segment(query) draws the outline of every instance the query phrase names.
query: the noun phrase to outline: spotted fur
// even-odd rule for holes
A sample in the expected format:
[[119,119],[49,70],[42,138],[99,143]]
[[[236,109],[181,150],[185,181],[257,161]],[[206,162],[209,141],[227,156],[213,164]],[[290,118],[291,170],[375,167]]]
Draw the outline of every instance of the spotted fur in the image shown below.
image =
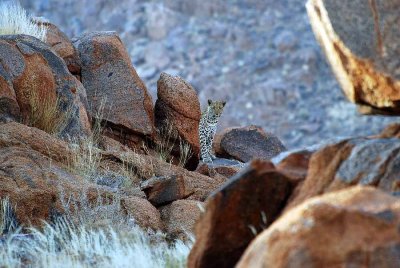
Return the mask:
[[206,110],[202,113],[199,126],[199,130],[200,148],[201,159],[205,162],[212,162],[212,160],[216,158],[212,153],[212,145],[215,133],[216,133],[218,120],[222,113],[226,102],[218,101],[214,101],[208,100],[208,106]]

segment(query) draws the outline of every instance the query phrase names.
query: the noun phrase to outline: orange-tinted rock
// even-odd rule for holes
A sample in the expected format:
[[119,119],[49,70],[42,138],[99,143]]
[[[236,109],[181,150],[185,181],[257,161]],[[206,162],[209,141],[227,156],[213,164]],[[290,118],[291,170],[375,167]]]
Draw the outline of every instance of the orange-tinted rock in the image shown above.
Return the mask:
[[166,227],[166,231],[173,239],[188,240],[193,239],[194,228],[195,224],[201,213],[200,206],[203,206],[203,202],[196,201],[192,200],[178,200],[160,208],[161,216],[164,223]]
[[292,187],[290,180],[285,176],[277,171],[271,162],[258,160],[252,162],[249,167],[230,179],[220,190],[212,195],[207,201],[206,210],[196,225],[196,241],[189,256],[188,267],[233,267],[255,235],[253,232],[260,232],[275,220],[285,205],[286,201],[290,194]]
[[296,193],[286,209],[290,208],[298,204],[311,197],[336,190],[343,189],[355,184],[375,186],[390,193],[397,194],[400,192],[399,170],[400,160],[400,145],[397,138],[385,139],[376,139],[354,138],[331,145],[325,147],[313,154],[310,160],[307,176],[303,183]]
[[[178,134],[181,139],[189,144],[193,153],[192,159],[189,159],[189,165],[195,168],[198,162],[198,156],[200,149],[198,133],[199,124],[201,113],[199,100],[196,92],[194,88],[180,77],[176,76],[172,76],[162,72],[157,83],[157,99],[155,107],[155,120],[157,128],[160,130],[170,127]],[[176,147],[179,147],[179,139],[175,139]]]
[[160,212],[145,199],[133,196],[122,198],[122,206],[125,208],[127,213],[134,218],[135,222],[140,226],[145,229],[150,228],[154,230],[164,230],[164,225],[161,219]]
[[312,153],[313,152],[307,151],[297,151],[299,152],[295,152],[291,153],[280,161],[275,168],[287,176],[293,180],[291,181],[302,181],[306,178],[308,170],[309,161],[311,157]]
[[80,68],[81,63],[77,49],[73,45],[70,39],[66,35],[65,33],[61,31],[58,27],[50,22],[41,20],[40,18],[35,18],[34,20],[36,24],[40,25],[44,25],[46,28],[46,43],[51,46],[55,53],[63,59],[69,70],[72,74],[76,75],[80,75],[81,67]]
[[18,121],[21,117],[19,105],[15,93],[11,79],[4,67],[0,63],[0,123],[4,123],[12,121]]
[[[87,103],[85,90],[82,85],[68,70],[63,60],[54,53],[48,46],[37,39],[26,35],[6,35],[0,37],[0,60],[2,67],[1,77],[0,80],[6,80],[8,85],[12,87],[13,91],[9,89],[1,89],[1,95],[8,95],[7,109],[16,110],[14,95],[20,109],[20,116],[15,112],[15,118],[19,117],[23,120],[29,117],[32,109],[30,100],[35,96],[40,100],[46,99],[55,102],[57,97],[59,100],[59,108],[63,112],[72,114],[67,121],[66,128],[62,131],[61,136],[76,137],[86,135],[90,132],[90,126],[86,111]],[[9,93],[3,93],[4,90]]]
[[380,134],[375,137],[379,138],[400,138],[400,124],[396,123],[395,123],[388,125]]
[[400,267],[400,235],[398,228],[400,221],[400,200],[381,191],[370,187],[355,186],[351,188],[309,199],[300,205],[290,210],[259,235],[249,246],[236,267],[240,268],[249,267],[255,268],[272,266],[277,268],[286,267]]
[[243,162],[247,162],[253,159],[260,159],[269,160],[286,149],[278,137],[277,137],[271,133],[266,133],[261,127],[255,126],[249,126],[247,127],[229,128],[220,133],[215,140],[214,147],[217,154],[223,157],[229,158],[230,157]]
[[164,205],[176,200],[183,199],[194,193],[190,189],[186,189],[186,188],[183,176],[177,175],[173,175],[171,176],[153,177],[141,183],[140,188],[145,193],[147,198],[153,205],[158,206]]
[[[306,5],[312,28],[346,96],[350,101],[365,106],[360,110],[366,113],[375,113],[386,112],[394,114],[400,114],[400,74],[398,53],[400,48],[400,36],[398,32],[397,18],[400,10],[397,0],[378,1],[348,0],[343,1],[327,0],[309,0]],[[364,109],[367,105],[371,109]]]
[[78,49],[82,64],[81,75],[82,82],[86,89],[91,110],[91,117],[97,117],[107,123],[106,132],[112,137],[132,147],[137,143],[141,143],[142,139],[137,137],[150,136],[154,135],[153,109],[152,100],[142,80],[140,79],[132,65],[130,57],[118,35],[114,32],[95,32],[86,34],[81,37],[74,43]]

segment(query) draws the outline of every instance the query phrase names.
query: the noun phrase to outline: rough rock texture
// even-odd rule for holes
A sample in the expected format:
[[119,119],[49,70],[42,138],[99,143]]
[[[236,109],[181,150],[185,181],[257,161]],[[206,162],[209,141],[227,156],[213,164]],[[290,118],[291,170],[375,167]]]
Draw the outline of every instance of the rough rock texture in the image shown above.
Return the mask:
[[[166,73],[161,73],[160,77],[157,84],[157,100],[155,106],[155,119],[156,126],[159,130],[166,129],[170,126],[179,136],[184,141],[190,144],[193,153],[193,157],[189,160],[189,164],[194,167],[198,164],[199,157],[198,157],[200,149],[198,131],[201,114],[200,105],[196,91],[191,85],[178,76],[172,76]],[[176,146],[179,147],[179,140],[176,140]]]
[[92,117],[102,117],[97,119],[106,121],[108,134],[125,144],[134,145],[139,142],[136,135],[143,136],[154,136],[154,130],[152,100],[144,84],[137,74],[131,63],[130,58],[123,44],[118,36],[115,32],[95,32],[82,35],[74,44],[78,49],[82,64],[82,82],[86,89]]
[[331,145],[325,147],[312,155],[308,167],[307,177],[299,189],[298,193],[294,194],[293,199],[286,209],[290,208],[298,204],[311,197],[325,193],[345,188],[357,184],[374,186],[390,193],[399,194],[400,190],[399,170],[400,160],[400,144],[398,138],[380,139],[354,138]]
[[185,188],[185,184],[183,176],[179,175],[171,175],[173,176],[154,177],[147,180],[140,185],[140,189],[145,193],[148,200],[155,206],[164,205],[176,200],[183,199],[191,195],[193,192]]
[[203,163],[199,164],[195,171],[201,174],[211,177],[215,178],[216,177],[223,176],[228,178],[233,176],[237,173],[244,167],[244,163],[240,162],[241,161],[227,159],[217,158],[210,163],[206,163],[202,162]]
[[249,246],[236,267],[240,268],[249,267],[292,267],[400,267],[400,236],[398,229],[400,222],[400,200],[372,187],[356,186],[348,189],[327,194],[308,200],[290,211],[281,217],[266,230],[258,236]]
[[161,217],[166,227],[166,231],[173,239],[188,240],[192,240],[194,232],[194,227],[197,220],[200,216],[201,212],[200,208],[205,203],[201,202],[192,200],[177,200],[168,205],[164,206],[160,208]]
[[55,53],[63,59],[67,66],[69,71],[73,74],[79,77],[81,69],[81,63],[77,49],[75,48],[70,40],[57,26],[50,22],[41,20],[40,18],[35,18],[35,23],[39,25],[44,25],[47,31],[46,38],[46,43],[51,46]]
[[301,181],[305,179],[307,175],[308,169],[309,161],[312,155],[312,152],[305,150],[299,151],[291,153],[280,161],[279,162],[276,167],[278,170],[294,181]]
[[281,142],[278,137],[270,133],[266,133],[261,127],[255,126],[247,126],[249,127],[229,128],[225,130],[215,138],[214,145],[216,154],[225,157],[233,157],[233,158],[243,162],[247,162],[253,159],[261,159],[268,160],[279,154],[281,152],[286,150],[285,146]]
[[265,228],[274,221],[284,207],[292,189],[292,185],[289,179],[275,169],[272,163],[265,161],[258,160],[252,162],[250,166],[232,178],[217,192],[212,195],[207,201],[206,210],[196,225],[196,241],[193,247],[188,260],[188,267],[233,267],[255,235],[253,232],[259,232]]
[[71,116],[66,127],[61,135],[64,136],[74,137],[86,135],[90,132],[90,126],[86,110],[87,106],[86,93],[82,85],[68,70],[62,59],[56,55],[50,47],[33,37],[25,35],[6,35],[0,37],[0,82],[2,86],[0,90],[1,115],[2,121],[19,120],[23,120],[30,116],[31,106],[29,100],[34,94],[39,99],[45,99],[54,100],[59,97],[60,109],[65,112],[71,111]]
[[41,225],[43,220],[50,220],[52,216],[59,212],[63,211],[59,197],[61,191],[74,195],[86,190],[89,198],[92,198],[96,192],[94,186],[85,184],[82,178],[73,175],[65,171],[65,164],[67,163],[70,153],[67,144],[38,129],[28,127],[19,123],[11,122],[0,126],[0,197],[4,197],[9,196],[11,203],[17,207],[16,211],[17,221],[21,224],[31,224],[35,226]]
[[323,49],[340,84],[345,94],[350,101],[370,107],[362,110],[367,113],[379,113],[379,109],[399,114],[400,110],[399,102],[400,98],[400,63],[397,56],[400,49],[400,36],[398,32],[398,22],[400,7],[397,1],[378,1],[348,0],[344,1],[326,0],[309,0],[306,6],[314,32]]
[[160,212],[145,199],[139,197],[131,196],[123,199],[122,204],[128,214],[132,216],[139,225],[144,228],[151,228],[154,230],[163,230],[164,226],[163,222],[161,218]]
[[[184,197],[190,200],[204,201],[210,194],[220,188],[227,178],[222,176],[215,178],[211,178],[195,172],[189,171],[182,167],[171,165],[159,159],[159,158],[147,155],[140,155],[132,151],[120,152],[113,151],[111,152],[104,152],[102,156],[104,160],[110,159],[115,162],[124,163],[126,165],[135,167],[136,172],[143,182],[142,187],[147,184],[157,186],[153,188],[149,187],[149,196],[153,194],[155,198],[170,199],[172,200],[178,197]],[[178,178],[179,185],[175,185],[171,182],[170,178]],[[160,178],[167,179],[164,181],[160,180]]]

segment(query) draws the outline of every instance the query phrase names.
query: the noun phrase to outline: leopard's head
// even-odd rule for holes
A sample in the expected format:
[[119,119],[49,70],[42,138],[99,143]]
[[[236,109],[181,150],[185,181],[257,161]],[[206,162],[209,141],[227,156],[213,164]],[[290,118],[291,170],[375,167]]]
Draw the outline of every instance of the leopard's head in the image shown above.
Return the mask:
[[221,115],[223,111],[224,107],[226,103],[225,101],[216,101],[208,100],[208,108],[209,116],[213,117],[214,118],[219,118]]

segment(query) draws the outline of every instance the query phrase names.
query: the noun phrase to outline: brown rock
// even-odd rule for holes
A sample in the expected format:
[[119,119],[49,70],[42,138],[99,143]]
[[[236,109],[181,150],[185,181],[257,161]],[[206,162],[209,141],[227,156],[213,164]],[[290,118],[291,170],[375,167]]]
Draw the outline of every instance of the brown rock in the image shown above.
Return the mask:
[[179,239],[184,241],[193,239],[194,227],[197,220],[200,216],[201,212],[200,207],[205,203],[201,202],[192,200],[177,200],[168,205],[164,206],[160,208],[161,216],[163,221],[166,226],[166,232],[174,239]]
[[336,190],[343,189],[355,184],[375,186],[390,193],[397,194],[400,190],[400,185],[398,180],[399,174],[398,166],[400,163],[400,145],[397,138],[389,139],[377,139],[355,138],[327,146],[313,154],[310,160],[307,176],[300,188],[298,193],[294,195],[286,210],[298,204],[311,197]]
[[145,229],[150,228],[154,230],[164,230],[164,225],[161,219],[160,213],[150,202],[145,199],[133,196],[122,199],[122,204],[128,214],[134,217],[136,223],[140,226]]
[[398,229],[400,222],[400,200],[371,187],[356,186],[351,188],[323,195],[309,200],[287,212],[256,238],[246,250],[236,267],[240,268],[245,267],[288,267],[400,267],[399,251],[400,245],[400,236]]
[[[167,128],[171,126],[176,133],[186,142],[190,145],[194,156],[189,161],[191,166],[196,167],[199,159],[198,156],[200,150],[199,143],[198,130],[201,113],[199,100],[196,92],[194,88],[180,77],[176,76],[172,76],[165,73],[161,73],[160,78],[157,83],[157,99],[155,107],[155,115],[156,125],[159,130]],[[179,147],[179,140],[176,140],[176,146]]]
[[147,180],[140,185],[140,189],[145,193],[147,198],[154,206],[158,206],[167,204],[179,199],[183,199],[194,193],[186,188],[183,176],[179,175],[172,175],[170,176],[154,177]]
[[82,82],[87,91],[88,99],[91,109],[91,116],[107,122],[107,134],[113,138],[132,147],[143,140],[137,136],[154,136],[153,109],[151,97],[148,93],[144,84],[137,74],[131,63],[131,60],[121,40],[115,32],[93,32],[82,36],[74,43],[78,49],[82,63]]
[[396,123],[395,123],[388,125],[380,134],[375,137],[377,138],[400,138],[400,124]]
[[292,187],[290,180],[275,169],[272,163],[266,161],[256,160],[251,163],[249,167],[229,180],[222,188],[208,199],[206,206],[206,210],[196,225],[196,241],[189,256],[188,267],[233,267],[256,234],[252,232],[258,232],[265,228],[275,220],[285,205],[286,201],[290,194]]
[[203,162],[199,164],[195,171],[201,174],[214,178],[221,176],[228,178],[233,176],[237,173],[244,167],[243,163],[236,160],[233,160],[217,158],[213,162],[209,163],[205,163]]
[[292,179],[292,181],[302,181],[306,178],[308,170],[309,161],[312,155],[312,152],[304,150],[305,151],[300,151],[292,153],[291,153],[282,160],[277,164],[276,169],[284,174],[288,177]]
[[279,154],[281,152],[286,150],[286,149],[279,139],[273,134],[264,132],[263,128],[256,126],[249,126],[247,127],[229,128],[225,130],[216,138],[214,147],[217,154],[223,157],[231,157],[240,161],[245,162],[251,161],[253,159],[261,159],[268,160]]
[[69,39],[64,32],[63,32],[55,25],[50,22],[41,20],[40,18],[35,18],[34,20],[36,24],[45,26],[47,31],[46,34],[46,43],[51,46],[53,50],[57,55],[63,59],[69,70],[72,74],[76,75],[80,75],[81,67],[81,62],[77,50]]
[[18,121],[21,117],[19,105],[15,93],[11,79],[4,67],[0,63],[0,123],[4,123],[12,121]]
[[[163,196],[162,191],[178,193],[178,195],[171,195],[173,196],[185,196],[185,198],[191,200],[204,201],[211,193],[215,191],[227,180],[225,177],[221,176],[217,178],[211,178],[195,172],[189,171],[182,167],[171,165],[159,159],[159,158],[147,155],[140,155],[132,151],[126,152],[117,152],[103,152],[102,157],[105,161],[110,160],[135,167],[136,172],[144,183],[145,186],[147,180],[157,177],[171,178],[175,177],[178,178],[178,186],[171,183],[168,187],[160,188],[161,192],[156,194]],[[156,178],[153,182],[157,182]],[[186,193],[182,195],[180,193]]]
[[343,1],[325,0],[309,0],[306,5],[311,24],[317,39],[321,45],[330,64],[345,94],[350,101],[365,106],[372,107],[366,112],[374,114],[378,110],[399,114],[400,84],[400,74],[398,54],[400,41],[397,19],[399,12],[398,2],[393,0],[385,1],[377,1],[347,0]]
[[[68,119],[66,126],[60,136],[79,137],[90,133],[90,124],[87,116],[86,109],[87,103],[85,90],[80,82],[75,79],[69,72],[62,59],[55,54],[48,46],[37,39],[26,35],[6,35],[0,37],[0,60],[1,64],[0,81],[7,83],[8,87],[2,88],[0,94],[2,101],[7,100],[5,107],[0,110],[6,110],[5,117],[24,120],[29,117],[32,109],[30,99],[35,95],[39,100],[46,99],[50,101],[56,101],[57,96],[59,99],[59,109],[66,113],[70,112],[71,116]],[[16,101],[19,106],[19,112],[15,102]]]

